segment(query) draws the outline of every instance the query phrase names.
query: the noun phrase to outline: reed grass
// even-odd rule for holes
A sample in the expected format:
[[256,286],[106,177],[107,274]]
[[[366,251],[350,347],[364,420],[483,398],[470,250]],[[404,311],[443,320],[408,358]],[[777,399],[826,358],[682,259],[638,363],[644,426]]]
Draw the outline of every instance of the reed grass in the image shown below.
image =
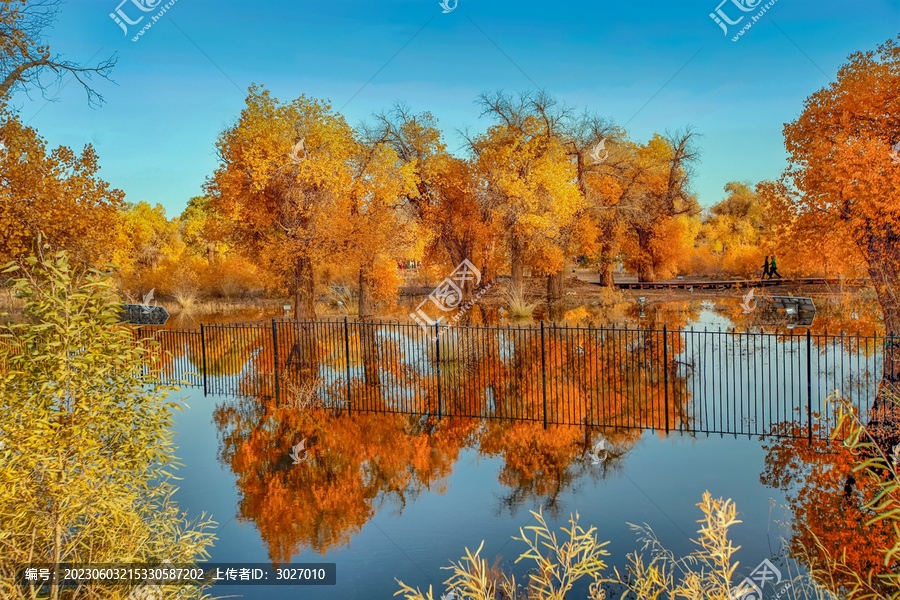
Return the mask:
[[535,310],[540,303],[537,301],[531,302],[523,286],[519,286],[509,283],[504,287],[500,293],[501,298],[505,301],[510,312],[510,317],[523,319],[532,317]]

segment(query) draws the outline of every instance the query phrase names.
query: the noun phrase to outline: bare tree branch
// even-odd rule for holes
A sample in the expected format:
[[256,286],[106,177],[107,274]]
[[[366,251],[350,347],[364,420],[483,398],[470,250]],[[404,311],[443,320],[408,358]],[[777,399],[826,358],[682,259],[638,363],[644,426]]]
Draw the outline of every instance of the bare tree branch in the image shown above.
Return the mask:
[[66,75],[72,75],[85,90],[90,107],[103,104],[103,96],[91,86],[91,77],[96,76],[109,80],[109,75],[117,60],[114,55],[92,67],[63,59],[61,55],[52,54],[43,34],[56,19],[62,0],[8,0],[0,4],[0,82],[0,101],[7,100],[19,88],[27,94],[33,89],[38,89],[44,98],[48,98],[49,88],[55,83],[58,88]]

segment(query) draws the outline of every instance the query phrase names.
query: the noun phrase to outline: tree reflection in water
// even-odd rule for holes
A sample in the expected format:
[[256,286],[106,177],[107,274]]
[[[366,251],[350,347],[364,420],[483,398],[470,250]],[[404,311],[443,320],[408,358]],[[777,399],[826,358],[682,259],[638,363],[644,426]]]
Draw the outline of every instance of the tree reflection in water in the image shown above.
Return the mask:
[[[869,522],[876,514],[865,506],[875,499],[880,491],[871,478],[854,470],[861,460],[840,442],[816,440],[818,432],[814,424],[813,442],[808,441],[808,428],[784,423],[774,428],[773,435],[787,436],[764,445],[767,452],[764,471],[760,478],[762,483],[784,491],[792,514],[791,533],[788,545],[792,557],[813,573],[820,584],[842,597],[851,589],[854,578],[849,573],[827,568],[829,560],[842,560],[847,570],[865,578],[868,573],[879,574],[898,573],[900,562],[893,560],[886,566],[884,562],[884,549],[892,547],[898,538],[890,521]],[[887,598],[897,589],[876,584],[876,589]]]
[[[316,408],[302,410],[286,405],[276,408],[259,403],[235,400],[217,407],[214,418],[220,433],[220,458],[236,475],[240,495],[239,519],[253,522],[268,546],[272,563],[288,563],[291,557],[308,548],[322,554],[348,543],[381,506],[393,506],[399,511],[423,492],[445,493],[448,478],[463,449],[473,449],[485,456],[503,458],[499,481],[511,491],[500,503],[511,510],[533,499],[549,508],[558,507],[558,496],[582,476],[601,477],[615,467],[639,435],[638,431],[603,432],[609,451],[590,455],[600,437],[582,427],[551,427],[544,431],[542,424],[462,418],[436,418],[396,414],[356,414],[350,416]],[[295,465],[290,456],[292,446],[306,439],[307,460]]]
[[[318,409],[298,410],[292,406],[272,407],[245,401],[232,401],[217,408],[213,416],[221,435],[220,458],[236,475],[240,494],[239,519],[253,522],[268,545],[270,558],[275,563],[286,563],[294,555],[307,548],[324,554],[331,549],[346,544],[374,514],[376,504],[392,502],[400,509],[423,491],[442,492],[460,450],[467,443],[476,421],[448,419],[438,424],[428,419],[393,414],[340,416]],[[295,465],[289,455],[292,446],[306,439],[306,461]]]

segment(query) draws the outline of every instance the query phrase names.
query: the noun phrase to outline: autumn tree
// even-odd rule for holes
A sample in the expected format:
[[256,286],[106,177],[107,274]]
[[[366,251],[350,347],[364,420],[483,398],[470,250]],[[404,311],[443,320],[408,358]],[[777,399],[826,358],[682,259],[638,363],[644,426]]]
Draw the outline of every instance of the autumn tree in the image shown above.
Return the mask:
[[[407,107],[397,104],[392,110],[378,115],[376,124],[370,128],[369,135],[371,139],[390,144],[402,161],[414,169],[415,184],[406,195],[406,202],[419,225],[426,255],[438,260],[447,257],[452,266],[459,265],[466,259],[481,269],[483,279],[488,280],[493,276],[489,267],[493,254],[497,229],[485,204],[480,176],[471,162],[451,155],[448,151],[437,121],[430,113],[413,114]],[[474,297],[474,285],[472,280],[467,280],[462,288],[464,304]]]
[[91,145],[86,145],[80,155],[64,145],[51,151],[35,130],[22,124],[18,117],[5,110],[0,110],[0,137],[6,146],[0,152],[0,260],[5,261],[21,258],[29,253],[39,232],[43,232],[46,241],[57,249],[65,249],[74,263],[95,265],[108,261],[115,243],[117,208],[122,205],[124,194],[99,177],[98,157]]
[[746,183],[732,181],[724,186],[725,198],[710,208],[702,223],[698,238],[698,250],[707,253],[709,257],[719,263],[726,272],[734,272],[745,276],[759,272],[762,267],[765,254],[770,253],[775,246],[772,218],[765,195],[761,195],[756,188]]
[[865,259],[883,310],[887,332],[900,333],[900,302],[897,295],[900,270],[900,207],[895,200],[900,186],[900,168],[891,153],[891,147],[900,141],[900,117],[896,116],[894,91],[900,83],[900,45],[894,40],[888,40],[875,51],[853,54],[839,71],[835,82],[813,94],[806,100],[803,113],[794,121],[786,125],[784,131],[789,163],[782,180],[788,187],[787,208],[798,217],[796,226],[813,232],[818,225],[827,225],[844,231],[854,240]]
[[748,184],[739,182],[729,182],[725,186],[726,197],[709,209],[709,216],[706,222],[710,227],[711,231],[708,237],[711,243],[715,244],[715,249],[720,252],[728,251],[729,246],[755,244],[763,229],[765,210],[760,198]]
[[689,186],[691,167],[698,157],[698,152],[695,146],[696,133],[689,128],[684,131],[666,136],[656,135],[645,145],[634,145],[630,168],[636,170],[641,176],[637,179],[625,177],[637,183],[626,204],[620,204],[619,209],[626,217],[629,225],[628,238],[630,242],[629,263],[637,270],[640,281],[656,281],[657,273],[664,261],[672,256],[672,245],[664,242],[668,233],[679,234],[676,218],[683,215],[697,215],[700,211],[696,198],[691,194]]
[[153,292],[160,296],[165,295],[173,298],[184,307],[191,303],[201,290],[201,272],[205,266],[200,258],[194,255],[185,244],[178,219],[168,219],[162,206],[158,204],[152,208],[147,202],[127,203],[119,213],[118,239],[112,261],[120,268],[117,274],[120,289],[132,298],[139,299]]
[[391,259],[401,256],[416,243],[418,237],[418,226],[405,209],[405,197],[416,184],[412,165],[401,162],[393,148],[383,142],[367,143],[360,141],[356,145],[351,161],[353,168],[353,182],[345,199],[348,224],[345,246],[348,254],[358,266],[359,278],[359,316],[364,321],[374,316],[374,296],[378,283],[376,279],[376,268],[389,265],[391,270],[397,270]]
[[[625,131],[608,120],[586,111],[567,126],[564,145],[567,155],[575,162],[579,189],[585,201],[585,210],[582,219],[586,217],[592,228],[584,231],[582,252],[592,264],[599,267],[602,285],[613,286],[613,266],[620,252],[624,230],[624,222],[616,212],[615,207],[624,189],[620,182],[609,175],[616,173],[622,154],[616,148],[625,135]],[[593,231],[595,239],[589,239]]]
[[379,381],[375,355],[377,350],[375,324],[370,324],[373,319],[376,297],[389,298],[395,292],[397,279],[389,276],[396,273],[394,257],[405,255],[415,244],[419,233],[417,224],[406,209],[405,198],[416,183],[412,165],[402,162],[393,148],[386,143],[357,141],[352,158],[353,180],[346,198],[341,198],[342,213],[346,214],[347,228],[345,247],[342,253],[357,267],[359,288],[359,318],[364,324],[362,332],[362,348],[367,383],[374,386]]
[[644,174],[651,169],[652,164],[635,161],[636,145],[627,139],[624,130],[614,141],[601,140],[592,152],[593,170],[585,175],[585,186],[590,214],[601,233],[600,251],[589,259],[599,270],[601,286],[615,286],[613,270],[623,252],[626,236],[630,231],[630,218],[643,190]]
[[213,199],[208,196],[197,196],[189,199],[188,204],[179,217],[179,232],[183,241],[196,255],[205,257],[208,265],[213,265],[228,248],[227,238],[228,234],[228,225],[213,205]]
[[92,76],[108,78],[117,58],[112,57],[90,67],[68,60],[52,52],[45,39],[45,34],[55,21],[62,0],[1,0],[0,5],[0,37],[3,41],[0,51],[0,101],[6,102],[17,88],[27,92],[37,88],[45,98],[50,79],[59,84],[65,75],[70,75],[81,84],[87,95],[89,104],[94,105],[103,103],[103,96],[90,86]]
[[489,115],[498,123],[469,141],[477,167],[485,180],[488,206],[506,233],[513,287],[520,290],[523,285],[523,267],[527,263],[548,277],[548,304],[552,306],[561,294],[561,279],[566,258],[572,251],[584,206],[584,198],[578,187],[576,166],[567,154],[563,132],[569,112],[544,93],[534,95],[522,94],[517,98],[499,92],[482,95],[479,100],[484,115]]
[[[807,98],[801,115],[783,128],[789,163],[781,179],[784,214],[798,230],[806,231],[809,244],[816,244],[815,230],[825,228],[835,229],[854,242],[866,265],[883,312],[886,332],[891,336],[900,333],[900,207],[897,200],[900,189],[900,163],[896,157],[900,134],[896,89],[900,89],[900,45],[897,40],[888,40],[875,51],[853,53],[839,71],[836,80]],[[889,407],[888,393],[900,383],[900,362],[886,360],[882,388],[875,406]]]
[[166,257],[178,257],[185,248],[177,223],[166,218],[164,207],[160,204],[151,207],[147,202],[126,203],[120,212],[120,223],[119,237],[114,260],[118,266],[130,270],[155,270]]
[[[148,345],[135,343],[131,329],[118,323],[121,308],[107,276],[71,266],[64,252],[50,254],[47,246],[39,245],[39,256],[25,259],[22,266],[7,265],[3,273],[15,278],[14,288],[25,301],[25,323],[0,325],[0,501],[0,553],[6,562],[0,564],[0,597],[19,600],[38,596],[14,587],[13,565],[29,563],[151,563],[161,560],[189,564],[206,558],[213,539],[209,521],[189,522],[173,500],[175,489],[169,478],[174,461],[172,435],[173,411],[181,405],[167,398],[176,388],[162,383]],[[123,598],[106,587],[89,585],[79,593],[90,597]],[[49,599],[72,597],[53,583]],[[194,587],[188,597],[198,597],[200,591]]]
[[766,227],[766,233],[771,236],[778,259],[779,269],[796,276],[843,276],[862,279],[867,276],[867,266],[859,249],[852,237],[847,235],[846,229],[833,227],[825,219],[809,219],[808,215],[800,216],[792,207],[791,193],[781,181],[763,181],[756,185],[756,193],[760,196],[770,215],[770,222]]
[[[667,136],[655,135],[646,145],[630,140],[623,130],[594,117],[583,121],[573,131],[582,131],[580,147],[577,157],[581,184],[591,218],[599,234],[598,251],[589,260],[599,268],[601,285],[614,286],[613,268],[620,258],[637,271],[641,281],[655,280],[659,272],[674,272],[690,253],[699,225],[696,221],[700,211],[698,204],[689,189],[690,167],[697,155],[692,141],[696,134],[690,129]],[[587,142],[594,140],[595,144],[585,156]]]
[[246,101],[246,106],[237,122],[222,133],[217,144],[221,164],[206,185],[215,208],[232,223],[235,242],[246,252],[257,256],[278,283],[294,296],[296,320],[315,320],[316,276],[315,265],[333,257],[339,248],[335,242],[344,238],[345,215],[339,211],[340,202],[348,197],[353,180],[352,160],[355,144],[352,130],[327,102],[302,96],[289,103],[281,103],[267,90],[252,85]]

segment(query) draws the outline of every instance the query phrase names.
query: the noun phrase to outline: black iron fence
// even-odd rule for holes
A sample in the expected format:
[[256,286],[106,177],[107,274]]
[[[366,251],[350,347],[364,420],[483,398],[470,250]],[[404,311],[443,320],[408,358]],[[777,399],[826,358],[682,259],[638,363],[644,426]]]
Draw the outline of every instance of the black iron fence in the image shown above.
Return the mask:
[[835,422],[835,406],[827,398],[836,393],[855,405],[864,419],[873,406],[885,360],[893,360],[893,339],[870,335],[739,332],[733,330],[596,328],[547,326],[423,328],[415,324],[343,321],[291,322],[273,320],[271,324],[204,326],[195,332],[137,329],[138,338],[154,338],[159,344],[165,376],[202,388],[206,394],[246,396],[281,405],[322,406],[340,411],[397,412],[441,417],[458,416],[531,420],[545,423],[754,435],[771,434],[777,424],[791,424],[786,434],[826,438]]

